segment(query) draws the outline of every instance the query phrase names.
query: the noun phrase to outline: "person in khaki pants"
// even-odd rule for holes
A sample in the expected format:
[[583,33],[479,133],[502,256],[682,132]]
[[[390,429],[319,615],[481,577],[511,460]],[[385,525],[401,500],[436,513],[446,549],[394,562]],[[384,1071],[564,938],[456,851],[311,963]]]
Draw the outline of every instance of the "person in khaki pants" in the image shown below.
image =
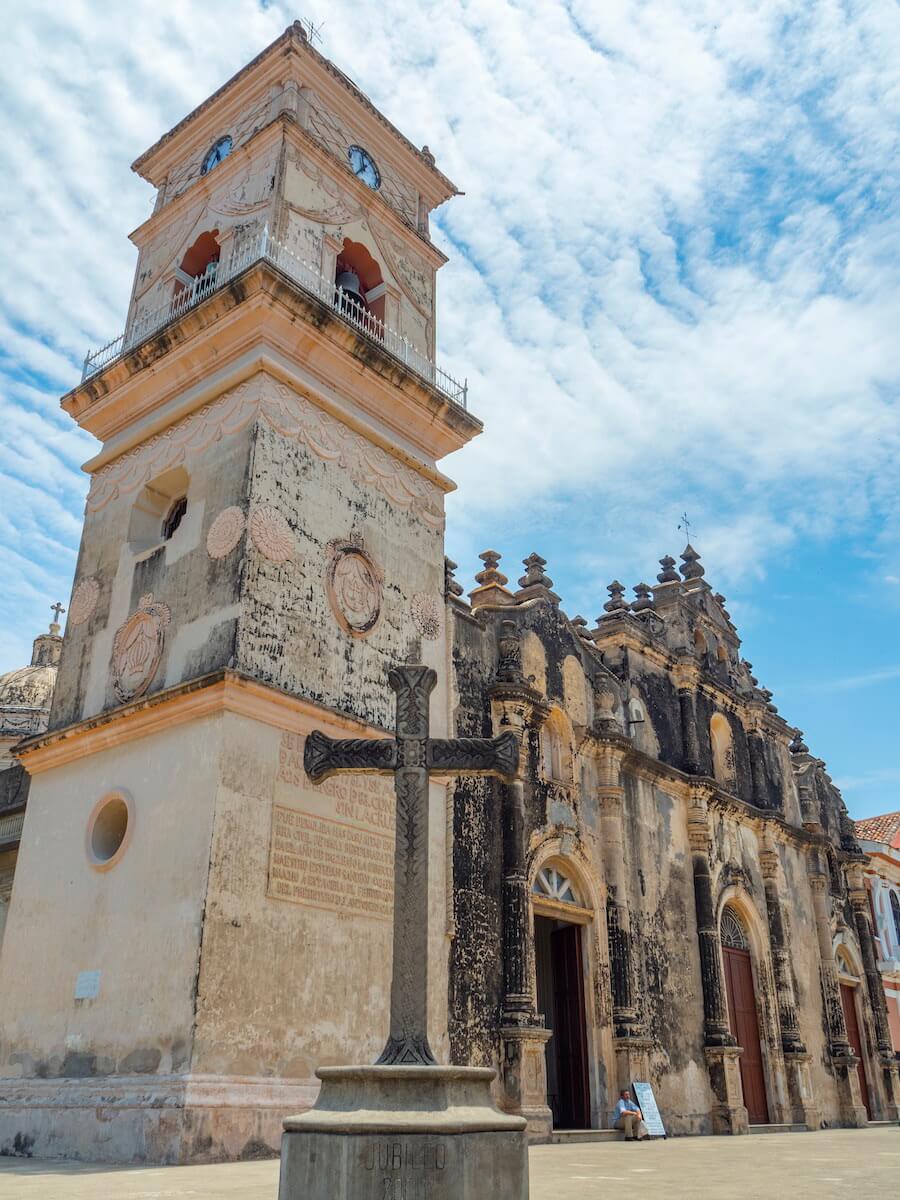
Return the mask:
[[630,1091],[625,1089],[620,1092],[620,1098],[614,1111],[613,1128],[624,1131],[626,1141],[636,1141],[645,1139],[649,1136],[639,1106],[632,1100]]

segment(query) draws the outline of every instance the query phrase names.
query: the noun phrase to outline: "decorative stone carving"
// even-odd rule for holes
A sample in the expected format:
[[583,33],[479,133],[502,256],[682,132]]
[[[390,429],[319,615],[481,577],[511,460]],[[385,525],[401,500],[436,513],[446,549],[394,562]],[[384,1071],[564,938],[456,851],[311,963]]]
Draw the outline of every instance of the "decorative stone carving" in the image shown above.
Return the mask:
[[272,506],[264,505],[256,508],[252,511],[248,522],[250,535],[254,545],[264,557],[275,563],[281,563],[290,559],[296,548],[296,541],[288,521],[280,511]]
[[118,496],[129,494],[173,466],[180,465],[225,436],[237,434],[255,419],[263,420],[283,436],[301,442],[320,459],[338,463],[358,484],[370,486],[380,491],[394,507],[410,509],[431,529],[442,530],[444,521],[441,490],[426,479],[325,412],[298,392],[261,374],[238,386],[176,425],[115,460],[93,476],[86,506],[89,512],[99,511]]
[[428,640],[436,640],[440,637],[443,625],[441,607],[437,599],[428,593],[417,593],[411,599],[411,611],[414,623],[422,637]]
[[243,510],[237,506],[231,506],[221,511],[214,520],[209,529],[206,543],[209,557],[214,560],[224,558],[237,546],[243,534],[246,522]]
[[74,590],[69,608],[68,622],[70,626],[77,626],[88,620],[94,611],[100,594],[100,586],[95,577],[88,577],[80,581]]
[[383,599],[383,572],[355,542],[333,541],[328,546],[329,561],[326,573],[326,590],[333,613],[344,631],[355,637],[364,637],[371,633],[380,619]]
[[126,702],[144,694],[156,673],[164,648],[165,632],[172,615],[166,603],[155,601],[151,592],[141,597],[138,608],[119,628],[114,637],[112,653],[112,673],[114,690],[121,701]]

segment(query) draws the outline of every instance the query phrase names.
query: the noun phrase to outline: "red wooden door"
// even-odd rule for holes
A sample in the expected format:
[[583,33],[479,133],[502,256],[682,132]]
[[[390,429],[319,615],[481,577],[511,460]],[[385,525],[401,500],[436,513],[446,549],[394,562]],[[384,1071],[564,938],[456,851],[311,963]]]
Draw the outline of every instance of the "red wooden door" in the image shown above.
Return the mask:
[[873,1120],[872,1115],[862,1047],[861,1035],[857,1018],[855,999],[855,988],[841,983],[840,988],[841,997],[849,1043],[859,1060],[857,1067],[858,1078],[862,1101],[866,1109],[868,1119]]
[[580,926],[566,925],[552,934],[551,945],[555,1008],[554,1032],[558,1070],[558,1120],[561,1128],[576,1129],[590,1129],[590,1103],[586,1033],[583,966]]
[[724,947],[723,952],[731,1031],[744,1051],[739,1061],[744,1100],[750,1124],[768,1124],[769,1116],[759,1034],[759,1029],[750,955],[747,951]]

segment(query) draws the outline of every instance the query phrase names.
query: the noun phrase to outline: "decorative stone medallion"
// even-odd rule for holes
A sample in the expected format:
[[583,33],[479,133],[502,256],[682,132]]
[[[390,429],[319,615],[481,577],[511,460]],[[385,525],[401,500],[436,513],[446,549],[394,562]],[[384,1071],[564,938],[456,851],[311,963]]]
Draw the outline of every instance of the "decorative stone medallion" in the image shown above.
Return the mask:
[[253,510],[248,523],[252,541],[261,554],[272,562],[281,563],[292,557],[295,549],[295,539],[289,524],[281,512],[272,506],[264,505]]
[[436,640],[440,637],[442,629],[442,615],[441,606],[435,597],[427,593],[418,593],[412,596],[411,605],[411,612],[414,624],[423,638],[427,640]]
[[95,609],[100,593],[100,587],[96,578],[88,577],[80,581],[73,592],[69,608],[68,624],[72,626],[80,625],[89,619]]
[[351,542],[333,541],[328,546],[329,561],[326,573],[326,590],[333,613],[344,631],[355,637],[365,637],[375,628],[381,616],[383,596],[383,572],[357,544]]
[[154,601],[152,592],[141,597],[138,608],[119,628],[114,637],[112,653],[112,673],[114,690],[119,699],[125,702],[143,695],[156,673],[163,651],[166,628],[170,622],[171,612],[166,603]]
[[238,544],[243,534],[246,522],[243,510],[238,505],[223,509],[216,517],[209,528],[206,544],[209,557],[215,560],[223,558],[229,554]]

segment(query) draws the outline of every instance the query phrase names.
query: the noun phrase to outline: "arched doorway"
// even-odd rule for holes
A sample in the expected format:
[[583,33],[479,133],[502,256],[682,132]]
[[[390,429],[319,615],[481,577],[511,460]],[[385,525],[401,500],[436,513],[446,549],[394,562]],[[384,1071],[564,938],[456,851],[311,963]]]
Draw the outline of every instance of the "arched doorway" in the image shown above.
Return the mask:
[[584,926],[592,919],[592,912],[583,906],[576,885],[566,872],[564,864],[546,863],[538,870],[533,886],[535,966],[538,1011],[542,1013],[552,1035],[546,1044],[547,1102],[552,1112],[554,1129],[586,1129],[591,1127],[591,1114],[586,1003]]
[[836,956],[838,971],[840,995],[849,1044],[858,1061],[856,1068],[861,1098],[869,1121],[873,1119],[861,1030],[861,1023],[857,1005],[857,996],[859,989],[859,975],[849,955],[843,947],[839,947]]
[[722,911],[720,932],[730,1025],[732,1033],[743,1050],[740,1060],[740,1070],[744,1102],[750,1124],[769,1124],[769,1113],[759,1032],[759,1019],[755,993],[749,939],[743,923],[734,908],[727,906]]

